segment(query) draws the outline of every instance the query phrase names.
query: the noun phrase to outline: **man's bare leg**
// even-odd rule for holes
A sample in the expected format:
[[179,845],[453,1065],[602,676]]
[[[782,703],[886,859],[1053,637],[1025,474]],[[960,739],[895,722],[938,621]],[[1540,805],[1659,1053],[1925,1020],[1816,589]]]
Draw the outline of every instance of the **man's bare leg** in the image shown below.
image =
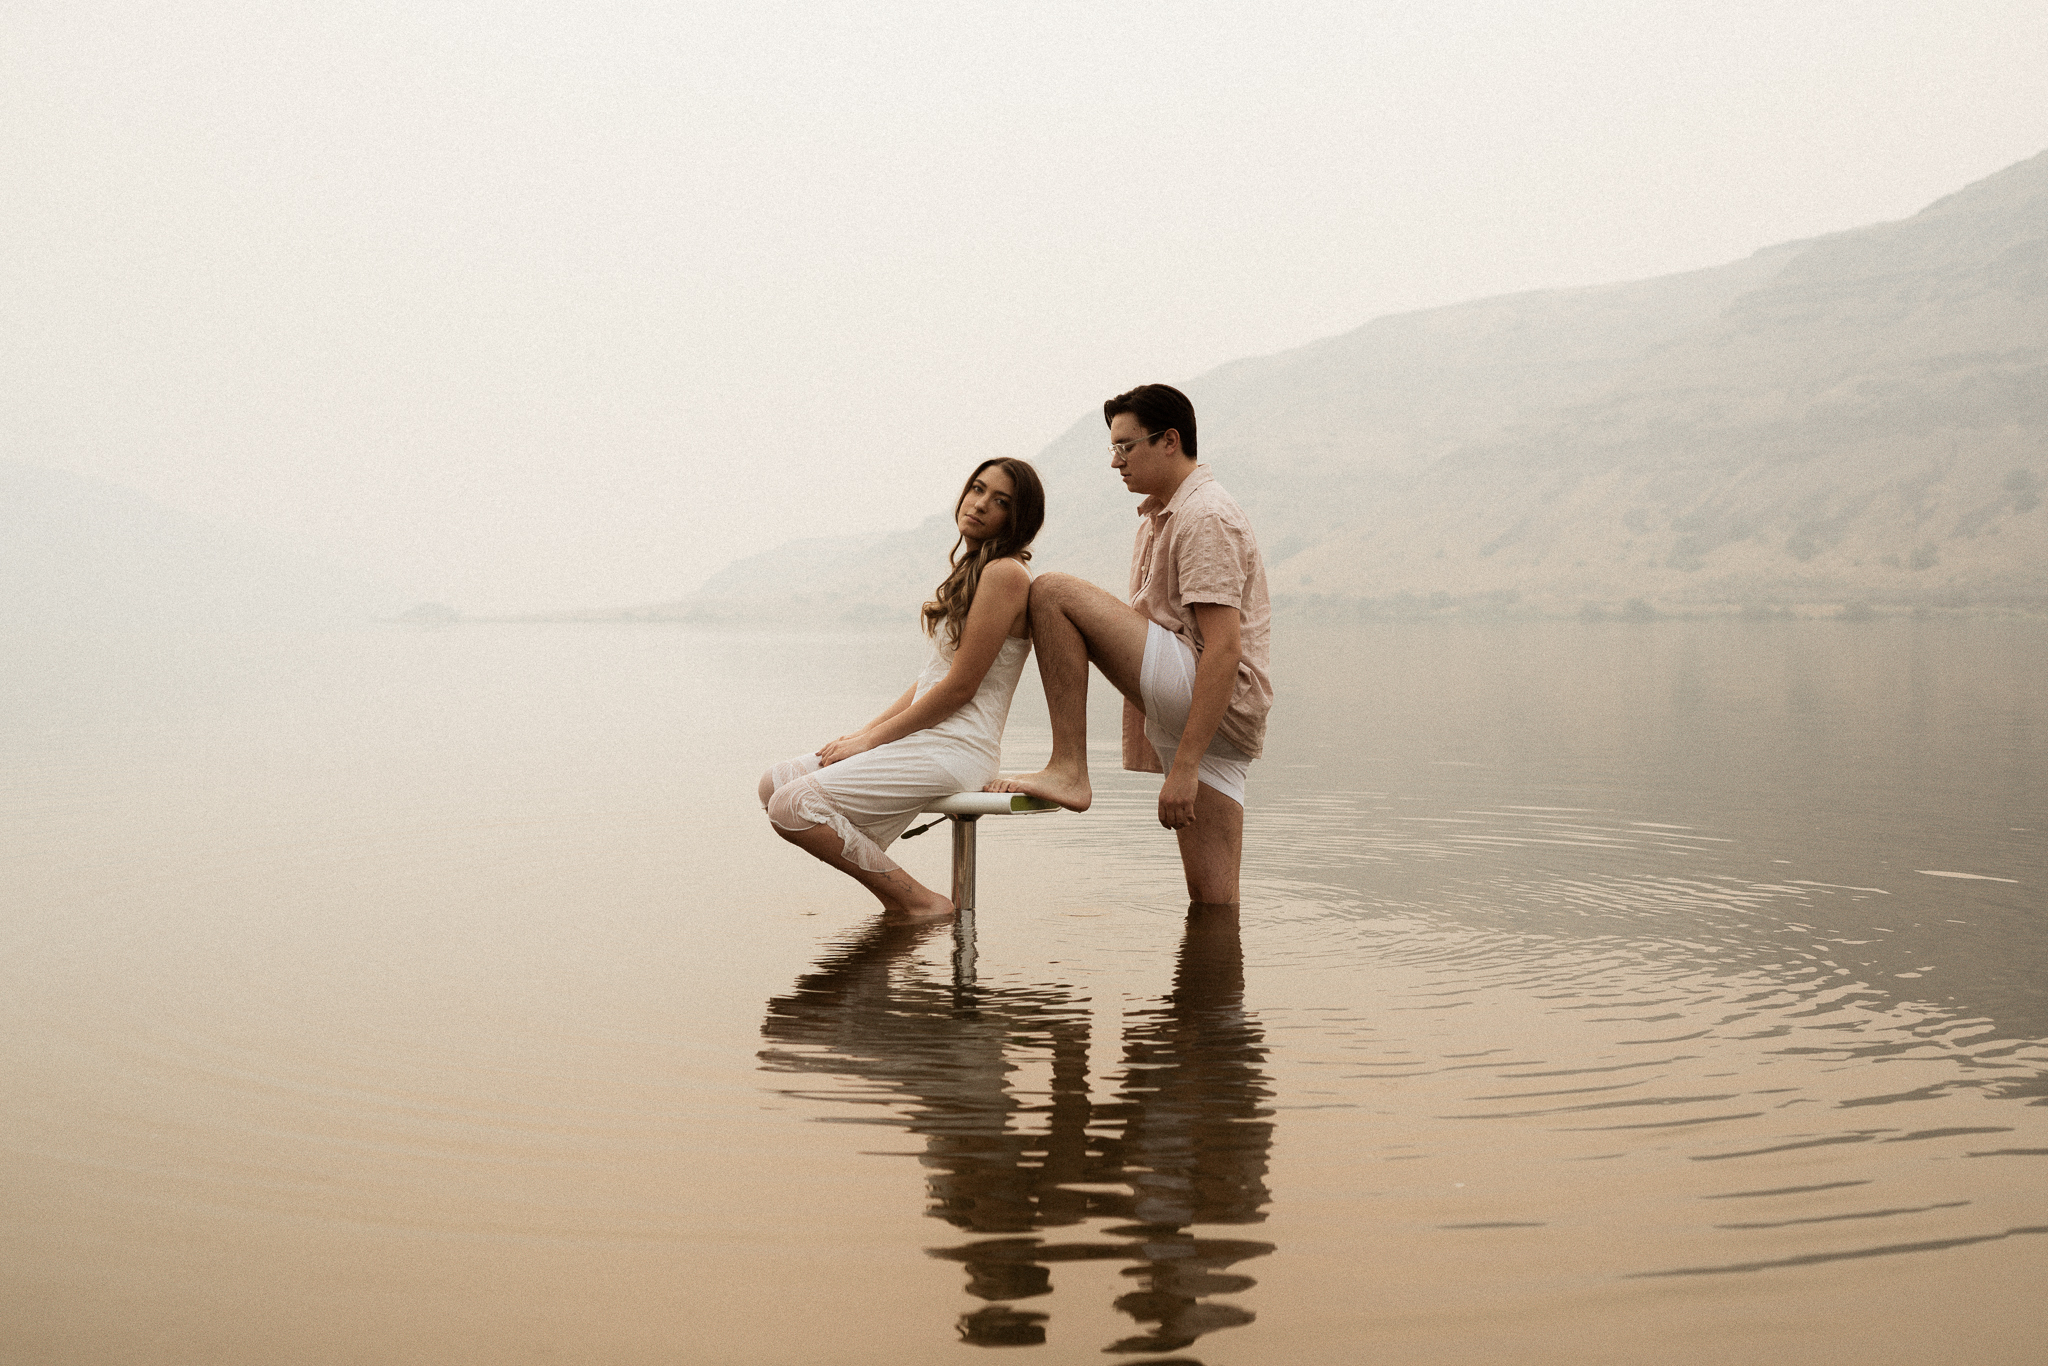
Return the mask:
[[876,896],[891,917],[907,920],[937,919],[953,914],[955,908],[950,900],[924,887],[900,867],[886,872],[870,872],[844,857],[842,838],[827,826],[815,825],[794,832],[770,825],[786,840],[854,879]]
[[1093,801],[1087,762],[1087,710],[1088,666],[1092,662],[1125,697],[1140,706],[1139,684],[1149,622],[1141,613],[1093,584],[1068,574],[1048,573],[1033,581],[1030,599],[1032,634],[1053,733],[1052,755],[1046,767],[1038,773],[1000,778],[986,785],[985,790],[1022,793],[1046,799],[1073,811],[1085,811]]
[[1197,787],[1195,822],[1175,831],[1191,901],[1212,904],[1238,903],[1239,893],[1244,811],[1242,805],[1204,782]]

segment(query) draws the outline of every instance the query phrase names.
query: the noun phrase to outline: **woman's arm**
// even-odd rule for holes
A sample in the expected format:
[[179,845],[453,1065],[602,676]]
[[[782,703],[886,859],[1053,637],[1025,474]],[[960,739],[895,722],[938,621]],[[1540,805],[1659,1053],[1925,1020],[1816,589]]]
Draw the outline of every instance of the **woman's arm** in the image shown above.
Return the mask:
[[880,713],[862,726],[837,738],[836,742],[854,739],[881,725],[910,705],[915,695],[916,685],[914,681],[908,689]]
[[827,765],[937,724],[953,714],[974,696],[1007,637],[1010,625],[1024,609],[1029,595],[1030,575],[1019,561],[1007,557],[985,566],[949,672],[920,698],[879,718],[860,734],[836,740],[817,752]]
[[916,686],[914,681],[911,686],[892,703],[873,719],[854,733],[860,734],[878,727],[910,706],[915,698]]

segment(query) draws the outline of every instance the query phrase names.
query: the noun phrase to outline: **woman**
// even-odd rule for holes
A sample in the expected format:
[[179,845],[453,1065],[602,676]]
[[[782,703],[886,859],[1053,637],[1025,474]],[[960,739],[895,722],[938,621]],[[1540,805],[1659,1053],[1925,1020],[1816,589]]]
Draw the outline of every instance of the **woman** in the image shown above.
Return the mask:
[[809,754],[775,765],[760,781],[760,798],[778,835],[860,882],[892,913],[918,920],[950,915],[953,903],[914,880],[883,852],[933,797],[980,789],[999,772],[1000,738],[1014,690],[1030,650],[1028,614],[1030,544],[1043,523],[1042,483],[1029,463],[993,458],[975,468],[955,506],[958,539],[949,557],[950,571],[922,611],[923,625],[933,640],[932,656],[909,689],[865,726]]

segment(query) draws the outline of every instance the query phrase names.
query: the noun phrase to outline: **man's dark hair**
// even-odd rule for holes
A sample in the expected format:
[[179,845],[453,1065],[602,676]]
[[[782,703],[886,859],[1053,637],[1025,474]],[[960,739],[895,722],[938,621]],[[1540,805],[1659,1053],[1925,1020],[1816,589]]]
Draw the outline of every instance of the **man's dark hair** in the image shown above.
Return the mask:
[[1146,429],[1148,435],[1156,435],[1170,428],[1178,432],[1181,450],[1190,460],[1196,457],[1196,421],[1192,402],[1180,391],[1165,384],[1144,384],[1104,402],[1104,416],[1106,425],[1119,413],[1128,413]]

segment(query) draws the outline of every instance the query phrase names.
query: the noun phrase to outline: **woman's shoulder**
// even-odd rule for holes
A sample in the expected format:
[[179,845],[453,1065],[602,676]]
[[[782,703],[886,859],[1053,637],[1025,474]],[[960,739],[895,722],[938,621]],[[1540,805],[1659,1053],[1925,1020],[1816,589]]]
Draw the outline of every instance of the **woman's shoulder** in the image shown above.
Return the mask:
[[1023,563],[1013,556],[989,561],[983,568],[976,589],[976,601],[987,600],[1007,606],[1012,602],[1020,609],[1030,590],[1031,576]]
[[983,586],[996,585],[1007,587],[1027,587],[1031,582],[1031,575],[1025,564],[1017,558],[1008,556],[989,561],[983,568],[980,581]]

